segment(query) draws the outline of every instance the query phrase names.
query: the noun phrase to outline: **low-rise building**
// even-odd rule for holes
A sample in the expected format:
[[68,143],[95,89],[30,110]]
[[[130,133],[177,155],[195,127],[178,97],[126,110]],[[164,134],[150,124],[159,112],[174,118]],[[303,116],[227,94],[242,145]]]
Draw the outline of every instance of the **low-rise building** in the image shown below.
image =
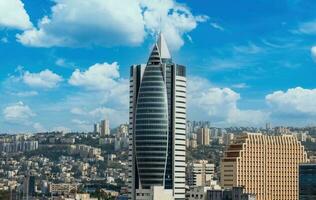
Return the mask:
[[77,192],[77,184],[69,184],[63,183],[59,184],[51,183],[49,185],[49,192],[54,195],[66,194],[73,193]]
[[209,162],[205,160],[198,160],[187,164],[187,184],[190,186],[210,186],[213,178],[215,169],[215,165],[211,163],[207,163]]
[[246,193],[243,187],[234,187],[231,189],[212,189],[207,191],[207,193],[206,200],[256,200],[256,196],[257,195],[253,194]]

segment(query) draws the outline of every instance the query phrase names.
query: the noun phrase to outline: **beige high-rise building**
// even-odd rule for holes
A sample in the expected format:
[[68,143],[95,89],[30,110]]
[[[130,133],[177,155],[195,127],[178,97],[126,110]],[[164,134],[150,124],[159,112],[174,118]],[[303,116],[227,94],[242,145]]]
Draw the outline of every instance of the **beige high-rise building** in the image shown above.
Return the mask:
[[197,144],[200,145],[209,145],[210,143],[210,132],[209,128],[201,128],[198,130],[197,137]]
[[225,188],[231,188],[234,186],[244,186],[247,193],[251,193],[256,194],[256,200],[298,200],[298,170],[299,164],[307,161],[307,155],[304,148],[296,138],[290,135],[274,136],[263,135],[261,134],[248,133],[237,137],[234,141],[228,148],[225,153],[224,157],[221,162],[221,185]]

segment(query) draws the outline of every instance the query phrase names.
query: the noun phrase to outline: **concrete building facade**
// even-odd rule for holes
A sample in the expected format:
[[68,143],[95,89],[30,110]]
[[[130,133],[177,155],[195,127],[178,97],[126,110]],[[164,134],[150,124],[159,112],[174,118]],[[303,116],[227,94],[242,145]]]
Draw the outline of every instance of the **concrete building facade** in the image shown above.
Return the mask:
[[205,127],[201,128],[200,128],[197,133],[197,144],[200,145],[209,145],[210,143],[210,129],[208,128],[203,128]]
[[303,146],[300,143],[295,137],[290,135],[272,136],[248,133],[237,137],[231,145],[227,149],[221,162],[221,185],[225,188],[231,188],[237,186],[241,186],[245,187],[246,192],[256,194],[257,200],[298,200],[298,172],[299,164],[307,161],[307,156]]
[[210,186],[213,178],[214,177],[215,165],[211,163],[207,163],[209,162],[205,160],[199,160],[192,163],[188,163],[187,168],[187,184],[190,186]]
[[234,187],[230,189],[212,189],[207,191],[206,199],[209,200],[256,200],[256,196],[253,194],[247,193],[243,187]]
[[110,129],[109,120],[104,119],[106,120],[101,120],[100,125],[100,136],[103,137],[110,135]]

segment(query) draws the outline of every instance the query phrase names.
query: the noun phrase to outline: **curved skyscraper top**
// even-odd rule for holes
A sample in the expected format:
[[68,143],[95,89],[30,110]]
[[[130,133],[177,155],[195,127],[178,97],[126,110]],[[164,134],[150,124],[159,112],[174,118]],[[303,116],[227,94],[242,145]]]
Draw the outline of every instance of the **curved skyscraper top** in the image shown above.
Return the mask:
[[156,45],[155,45],[150,57],[146,68],[145,69],[138,93],[136,108],[136,119],[135,117],[136,124],[134,134],[136,151],[136,163],[138,170],[140,183],[143,188],[150,188],[152,184],[164,186],[164,176],[166,172],[166,167],[168,147],[168,113],[167,90],[162,68],[160,64],[161,63],[160,54]]
[[129,181],[130,199],[153,199],[157,198],[157,193],[161,198],[168,199],[185,199],[185,148],[186,98],[186,88],[185,67],[172,62],[172,59],[165,40],[161,33],[158,40],[154,46],[148,60],[147,64],[139,65],[134,65],[131,67],[130,82],[130,126],[129,137],[130,141],[129,152]]

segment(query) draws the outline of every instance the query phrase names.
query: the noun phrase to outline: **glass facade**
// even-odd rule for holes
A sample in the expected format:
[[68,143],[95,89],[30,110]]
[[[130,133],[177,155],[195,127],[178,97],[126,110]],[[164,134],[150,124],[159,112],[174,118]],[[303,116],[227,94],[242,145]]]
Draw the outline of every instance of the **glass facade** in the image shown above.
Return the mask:
[[131,67],[130,80],[130,117],[129,138],[130,142],[129,147],[129,199],[136,200],[138,195],[143,199],[142,193],[143,189],[147,190],[155,186],[163,186],[164,190],[172,191],[175,200],[185,200],[185,144],[186,102],[186,88],[185,67],[178,65],[173,62],[165,41],[161,34],[159,38],[154,46],[146,65],[134,65]]
[[164,186],[164,177],[166,172],[166,168],[168,145],[168,111],[167,92],[163,69],[160,63],[159,55],[157,47],[154,47],[153,51],[150,57],[142,78],[138,95],[136,111],[135,143],[136,149],[136,160],[138,168],[139,179],[143,189],[149,189],[153,184]]
[[316,164],[301,164],[299,168],[299,199],[302,200],[315,200],[316,198]]

